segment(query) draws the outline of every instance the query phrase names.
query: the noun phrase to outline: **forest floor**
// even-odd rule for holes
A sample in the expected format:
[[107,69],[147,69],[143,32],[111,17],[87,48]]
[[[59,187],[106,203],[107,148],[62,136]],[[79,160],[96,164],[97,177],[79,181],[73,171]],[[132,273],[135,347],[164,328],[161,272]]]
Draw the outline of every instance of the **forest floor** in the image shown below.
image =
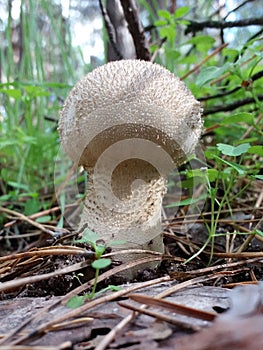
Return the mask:
[[[127,349],[132,350],[145,348],[170,350],[175,349],[258,349],[263,347],[262,322],[263,289],[262,238],[256,234],[248,237],[244,235],[229,236],[225,234],[216,238],[213,243],[213,255],[210,263],[211,251],[210,244],[194,259],[186,264],[183,263],[204,245],[208,234],[205,225],[200,221],[194,224],[185,235],[175,231],[180,217],[170,220],[163,234],[166,250],[164,255],[153,256],[159,263],[159,268],[152,270],[142,270],[137,260],[139,274],[133,281],[128,282],[117,273],[129,268],[129,264],[120,265],[112,256],[112,267],[101,271],[96,288],[98,292],[92,300],[88,296],[94,283],[94,270],[91,266],[94,256],[94,252],[89,245],[79,244],[72,245],[72,239],[77,234],[67,229],[58,230],[56,224],[43,225],[31,218],[11,210],[2,208],[7,218],[6,222],[1,232],[0,259],[0,349]],[[234,213],[235,217],[222,219],[217,232],[229,232],[232,227],[238,225],[247,230],[252,224],[259,232],[263,230],[262,215],[262,206],[255,210],[239,210]],[[105,292],[101,290],[110,286],[112,290]],[[239,249],[246,243],[246,251]],[[106,251],[106,257],[111,255],[111,251]]]

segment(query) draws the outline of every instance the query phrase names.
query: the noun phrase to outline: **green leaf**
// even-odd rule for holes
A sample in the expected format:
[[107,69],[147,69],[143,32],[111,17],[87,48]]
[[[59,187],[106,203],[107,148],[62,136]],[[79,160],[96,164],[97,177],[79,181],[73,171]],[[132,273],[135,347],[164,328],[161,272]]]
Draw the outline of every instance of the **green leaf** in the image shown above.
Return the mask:
[[12,197],[10,193],[5,195],[0,196],[0,201],[6,201],[10,200],[11,196]]
[[48,222],[53,218],[49,215],[45,215],[45,216],[40,217],[36,219],[36,222],[40,223],[44,223]]
[[194,204],[198,202],[207,198],[207,194],[203,194],[197,198],[188,198],[184,200],[178,201],[180,202],[175,202],[165,206],[167,208],[173,208],[175,207],[189,205]]
[[102,289],[96,293],[94,294],[97,296],[110,290],[114,292],[122,290],[122,288],[118,286],[112,285],[108,285],[107,287]]
[[6,147],[13,146],[17,144],[19,144],[19,142],[18,141],[13,139],[8,139],[10,140],[1,140],[0,143],[0,149],[2,149]]
[[17,189],[21,189],[25,191],[29,192],[29,188],[28,185],[26,185],[24,184],[11,181],[8,181],[8,185],[12,187]]
[[263,180],[263,175],[256,175],[255,178],[260,179],[258,180]]
[[4,93],[10,97],[11,97],[17,100],[21,100],[22,96],[21,90],[15,89],[0,89],[0,92]]
[[73,87],[73,85],[65,84],[65,83],[49,82],[42,82],[41,85],[46,87],[59,88],[63,88],[72,89]]
[[25,210],[24,208],[25,215],[30,215],[36,213],[40,210],[41,206],[41,204],[37,198],[33,198],[29,200],[28,200],[25,205]]
[[50,92],[43,90],[41,87],[33,85],[27,85],[29,86],[24,86],[24,90],[32,97],[45,96],[49,96],[50,94]]
[[175,185],[180,186],[181,186],[182,188],[191,189],[198,185],[203,184],[205,183],[205,179],[203,177],[199,176],[195,176],[179,182]]
[[89,229],[85,229],[83,233],[82,234],[82,238],[78,240],[74,240],[75,243],[91,243],[96,245],[96,242],[99,238],[98,234],[94,232]]
[[251,138],[242,139],[242,140],[240,139],[235,141],[236,146],[237,145],[245,143],[251,143],[256,142],[258,141],[258,137],[249,137]]
[[262,237],[263,237],[263,232],[261,230],[257,229],[255,231],[256,234]]
[[111,265],[111,259],[107,258],[100,258],[102,259],[98,259],[92,262],[91,266],[95,269],[102,269],[107,267]]
[[178,21],[180,24],[181,25],[189,25],[190,23],[190,21],[188,20],[182,19]]
[[94,245],[93,247],[95,250],[96,254],[96,258],[98,258],[99,259],[105,251],[106,248],[105,245],[99,244],[92,244]]
[[227,144],[219,143],[218,142],[217,147],[224,155],[233,156],[238,156],[242,154],[247,152],[250,147],[250,144],[248,143],[246,143],[236,146],[237,147],[233,146]]
[[224,48],[222,51],[223,56],[226,57],[227,57],[228,61],[231,61],[236,60],[236,59],[239,55],[239,51],[234,49]]
[[167,20],[158,20],[154,22],[155,27],[160,27],[166,25],[167,25]]
[[201,86],[210,81],[215,79],[219,77],[230,67],[231,63],[227,62],[221,67],[214,67],[216,66],[207,67],[201,70],[201,71],[197,77],[196,84],[199,86]]
[[122,287],[114,285],[108,285],[108,288],[113,291],[118,291],[122,290]]
[[218,170],[214,169],[208,169],[207,172],[208,177],[210,182],[213,182],[218,178],[219,174]]
[[210,159],[208,160],[214,159],[214,155],[218,153],[219,155],[218,149],[217,149],[213,147],[214,148],[209,148],[205,151],[205,155],[206,159]]
[[223,125],[230,124],[238,123],[242,122],[247,123],[251,125],[252,125],[254,121],[254,117],[252,113],[242,112],[244,113],[238,113],[230,116],[224,119],[222,122]]
[[249,51],[260,58],[263,59],[263,54],[259,47],[252,49],[250,47]]
[[218,175],[218,171],[216,169],[212,169],[202,168],[200,169],[196,169],[188,171],[187,172],[187,177],[194,177],[198,176],[199,177],[203,177],[210,176],[212,178]]
[[263,155],[263,146],[255,145],[257,146],[251,146],[248,151],[248,153],[252,154],[256,154],[262,157]]
[[193,45],[201,44],[205,41],[209,41],[212,45],[215,41],[215,39],[210,36],[206,35],[200,35],[195,37],[194,37],[187,41],[189,42],[186,43],[195,44]]
[[166,19],[170,19],[171,17],[171,16],[170,12],[169,12],[165,10],[158,10],[158,16],[161,17],[165,18]]
[[214,181],[218,178],[219,174],[219,171],[215,169],[209,169],[203,168],[205,169],[195,169],[187,172],[187,177],[190,178],[194,178],[198,177],[199,178],[203,178],[203,183],[207,183],[207,177],[211,183],[212,182]]
[[243,175],[246,174],[246,170],[240,165],[237,164],[223,159],[215,155],[214,154],[214,158],[225,164],[226,164],[236,171],[239,175]]
[[181,7],[176,10],[174,14],[174,18],[176,19],[184,16],[188,13],[190,8],[188,7],[190,6],[183,6],[185,7]]
[[[64,226],[64,217],[62,214],[61,216],[58,223],[57,223],[56,227],[60,229],[62,229]],[[75,242],[74,239],[73,242]]]
[[68,302],[67,301],[66,306],[72,309],[78,308],[79,307],[84,304],[85,298],[86,300],[85,296],[75,296],[71,298],[70,298]]
[[174,41],[176,36],[176,32],[177,33],[175,28],[168,26],[170,27],[166,27],[160,28],[160,36],[164,38],[168,38],[166,39],[169,40],[172,44]]

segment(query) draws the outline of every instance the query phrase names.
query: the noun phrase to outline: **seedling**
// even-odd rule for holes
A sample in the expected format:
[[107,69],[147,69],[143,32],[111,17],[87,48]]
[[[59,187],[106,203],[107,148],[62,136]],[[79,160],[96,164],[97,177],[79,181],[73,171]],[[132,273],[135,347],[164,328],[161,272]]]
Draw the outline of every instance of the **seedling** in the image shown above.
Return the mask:
[[72,298],[68,301],[67,306],[71,308],[76,308],[84,304],[85,300],[87,299],[91,300],[92,299],[99,294],[103,293],[109,290],[116,291],[120,290],[121,288],[117,286],[111,285],[103,289],[98,292],[96,292],[100,270],[105,268],[111,265],[111,259],[107,258],[102,258],[102,254],[103,255],[107,247],[113,245],[120,244],[124,243],[121,241],[117,241],[111,242],[108,246],[99,242],[98,244],[99,237],[96,233],[88,229],[87,229],[82,233],[82,238],[78,240],[74,240],[74,243],[87,243],[91,246],[95,253],[95,260],[91,263],[91,267],[95,269],[95,274],[93,287],[91,292],[82,296],[76,296]]

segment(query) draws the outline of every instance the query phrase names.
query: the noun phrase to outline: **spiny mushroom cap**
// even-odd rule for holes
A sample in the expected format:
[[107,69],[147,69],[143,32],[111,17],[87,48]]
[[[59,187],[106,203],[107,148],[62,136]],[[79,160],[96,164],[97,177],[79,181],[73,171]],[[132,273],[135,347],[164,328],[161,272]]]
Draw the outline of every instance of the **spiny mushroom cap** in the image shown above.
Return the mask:
[[182,81],[160,65],[144,61],[136,60],[123,60],[109,63],[98,68],[87,74],[85,78],[78,82],[69,94],[60,115],[59,130],[63,148],[73,161],[88,168],[94,167],[98,158],[109,146],[121,140],[139,138],[152,141],[161,146],[172,158],[176,164],[182,163],[186,156],[194,150],[202,130],[201,109],[199,102],[195,99]]
[[[109,63],[92,71],[82,80],[78,82],[69,94],[60,116],[59,129],[62,145],[65,151],[76,164],[82,165],[89,171],[89,183],[80,223],[80,229],[87,227],[97,233],[108,245],[111,240],[125,240],[125,247],[147,249],[163,252],[163,243],[161,235],[161,205],[166,186],[165,176],[190,153],[194,150],[200,135],[202,126],[200,105],[182,82],[170,72],[159,65],[137,60],[123,60]],[[120,257],[121,262],[135,259],[132,252]]]

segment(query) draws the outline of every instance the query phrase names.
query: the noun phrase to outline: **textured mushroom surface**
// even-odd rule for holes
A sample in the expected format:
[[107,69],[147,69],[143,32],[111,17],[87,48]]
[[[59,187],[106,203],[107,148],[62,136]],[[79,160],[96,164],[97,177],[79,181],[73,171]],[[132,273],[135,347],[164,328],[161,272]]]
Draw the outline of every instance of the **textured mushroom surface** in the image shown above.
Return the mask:
[[[172,169],[181,164],[189,154],[193,153],[201,133],[202,125],[200,104],[182,82],[170,72],[159,65],[137,60],[123,60],[109,63],[94,70],[76,84],[66,99],[59,121],[59,130],[63,149],[75,163],[84,167],[89,172],[89,182],[80,228],[85,225],[90,229],[96,232],[107,242],[114,240],[126,240],[125,247],[150,249],[162,252],[163,248],[161,233],[161,209],[162,199],[166,189],[166,177]],[[130,256],[122,259],[128,260]]]

